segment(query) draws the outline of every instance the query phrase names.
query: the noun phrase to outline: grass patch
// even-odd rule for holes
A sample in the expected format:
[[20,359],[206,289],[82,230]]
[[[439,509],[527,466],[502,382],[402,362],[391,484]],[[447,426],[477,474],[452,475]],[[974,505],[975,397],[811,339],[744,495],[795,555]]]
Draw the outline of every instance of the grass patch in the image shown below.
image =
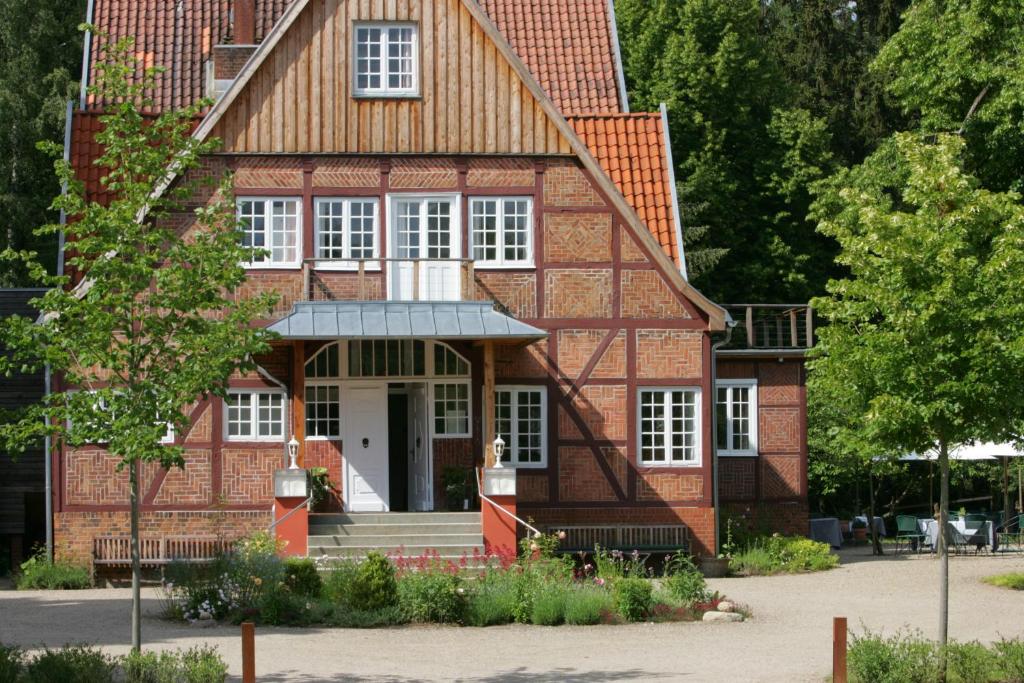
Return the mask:
[[783,573],[797,573],[829,570],[839,566],[839,557],[831,553],[828,544],[814,541],[803,537],[772,536],[755,540],[743,550],[732,557],[730,568],[732,572],[745,575],[767,575]]
[[1024,572],[1012,572],[986,577],[983,580],[984,582],[994,586],[1016,590],[1024,590]]

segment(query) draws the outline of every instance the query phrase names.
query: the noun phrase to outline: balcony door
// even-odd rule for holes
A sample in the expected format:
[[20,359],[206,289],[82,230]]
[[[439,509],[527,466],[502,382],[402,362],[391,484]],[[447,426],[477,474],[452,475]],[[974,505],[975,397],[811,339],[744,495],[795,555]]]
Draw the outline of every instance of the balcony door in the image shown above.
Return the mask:
[[390,201],[388,252],[390,260],[388,283],[390,300],[451,301],[461,299],[460,277],[461,235],[459,221],[460,211],[458,195],[420,196],[394,195]]

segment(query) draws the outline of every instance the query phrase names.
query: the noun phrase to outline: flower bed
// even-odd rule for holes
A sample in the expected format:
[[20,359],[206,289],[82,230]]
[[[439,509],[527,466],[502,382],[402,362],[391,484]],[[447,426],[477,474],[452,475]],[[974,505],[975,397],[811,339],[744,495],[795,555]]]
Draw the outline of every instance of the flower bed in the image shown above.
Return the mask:
[[821,571],[836,568],[839,564],[839,557],[831,552],[828,544],[814,541],[803,537],[790,537],[776,535],[753,540],[742,550],[731,555],[730,572],[743,575],[766,575],[782,573],[795,573]]
[[192,683],[223,683],[227,676],[227,665],[214,647],[197,647],[187,650],[135,653],[119,657],[107,655],[97,648],[85,646],[67,646],[54,650],[47,649],[35,655],[28,655],[18,648],[0,645],[0,682],[45,683],[84,681],[91,683],[113,683],[117,681],[142,682],[185,681]]
[[554,557],[557,536],[540,537],[524,540],[521,557],[475,554],[452,563],[433,554],[411,557],[373,553],[361,560],[338,558],[316,562],[310,559],[279,560],[272,542],[263,534],[242,543],[236,552],[206,565],[173,565],[166,570],[166,610],[168,617],[190,621],[223,620],[235,622],[250,620],[265,624],[307,626],[374,627],[410,623],[433,623],[485,626],[510,623],[591,625],[643,621],[698,621],[722,604],[722,597],[709,591],[701,574],[684,554],[670,557],[660,578],[638,555],[594,549],[592,564],[575,557]]

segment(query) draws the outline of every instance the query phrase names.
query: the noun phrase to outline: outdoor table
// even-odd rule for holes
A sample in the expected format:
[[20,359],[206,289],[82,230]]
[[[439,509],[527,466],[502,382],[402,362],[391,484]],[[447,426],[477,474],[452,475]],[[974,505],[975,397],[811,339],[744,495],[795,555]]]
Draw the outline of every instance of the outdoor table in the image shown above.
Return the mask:
[[[882,517],[876,516],[874,518],[874,525],[876,532],[879,537],[886,537],[886,532],[884,522]],[[867,527],[867,516],[865,515],[854,517],[854,521],[858,521],[862,523]]]
[[820,518],[810,519],[810,530],[809,537],[813,540],[827,543],[833,548],[841,548],[842,538],[839,520],[833,517],[828,518]]
[[[997,548],[993,523],[987,521],[982,523],[974,522],[969,526],[964,518],[949,520],[952,525],[963,535],[969,537],[985,527],[983,531],[988,539],[987,545],[995,552]],[[938,545],[938,522],[934,519],[919,519],[918,524],[921,531],[927,538],[933,552],[937,551]]]

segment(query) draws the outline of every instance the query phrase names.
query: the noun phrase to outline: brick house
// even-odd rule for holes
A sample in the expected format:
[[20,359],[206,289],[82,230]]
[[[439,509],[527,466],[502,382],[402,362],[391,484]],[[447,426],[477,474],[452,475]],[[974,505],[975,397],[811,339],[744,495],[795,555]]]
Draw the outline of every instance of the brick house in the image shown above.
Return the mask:
[[[806,426],[802,356],[812,332],[801,317],[800,335],[756,335],[758,325],[794,331],[803,309],[739,311],[745,341],[730,343],[715,353],[734,317],[688,284],[664,111],[634,114],[628,110],[610,0],[196,0],[185,5],[154,0],[93,0],[90,20],[113,39],[130,34],[145,63],[166,65],[155,97],[159,107],[176,107],[210,94],[217,102],[197,124],[195,136],[217,136],[224,146],[204,164],[208,174],[232,173],[246,244],[267,249],[250,263],[249,291],[276,290],[282,297],[268,325],[282,336],[254,374],[235,378],[229,401],[205,400],[193,408],[184,470],[143,470],[143,534],[237,535],[270,525],[275,508],[275,472],[287,466],[287,442],[294,437],[301,467],[325,467],[340,490],[334,507],[350,514],[444,510],[446,473],[497,464],[515,484],[481,514],[507,520],[497,506],[546,527],[593,525],[672,526],[683,530],[692,553],[713,553],[716,543],[716,472],[722,506],[793,533],[806,532]],[[95,537],[127,533],[127,484],[101,446],[54,454],[55,538],[59,552],[88,558]],[[71,161],[99,200],[93,138],[104,103],[84,95],[71,121]],[[95,67],[95,52],[87,40],[85,75]],[[180,230],[189,231],[191,215],[181,215]]]

